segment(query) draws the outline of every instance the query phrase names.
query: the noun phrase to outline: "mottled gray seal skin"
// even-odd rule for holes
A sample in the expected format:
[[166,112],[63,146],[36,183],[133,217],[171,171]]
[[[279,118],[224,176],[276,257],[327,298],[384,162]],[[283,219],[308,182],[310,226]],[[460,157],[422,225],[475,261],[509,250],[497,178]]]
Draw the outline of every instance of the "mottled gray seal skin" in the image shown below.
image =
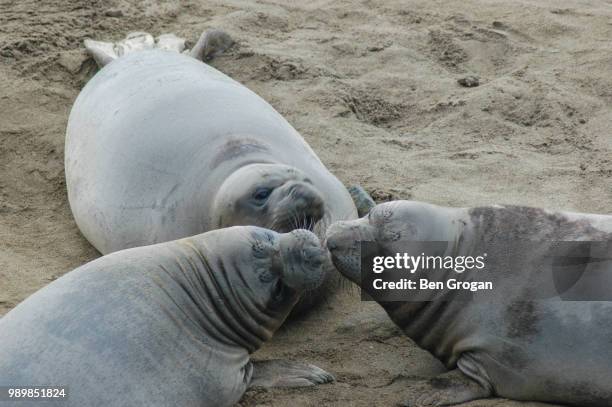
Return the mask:
[[[535,286],[542,290],[558,288],[548,272],[536,267],[548,241],[593,241],[610,243],[612,239],[612,216],[549,211],[519,206],[491,206],[475,208],[447,208],[418,202],[396,201],[376,206],[367,217],[352,221],[334,223],[328,230],[327,245],[336,268],[354,283],[360,284],[360,263],[374,256],[406,252],[407,243],[440,241],[449,242],[445,252],[429,253],[426,243],[422,247],[426,255],[481,255],[488,252],[487,271],[496,288],[489,294],[469,300],[456,300],[455,293],[449,291],[442,300],[410,302],[380,302],[390,317],[410,337],[446,364],[451,371],[428,381],[416,382],[406,391],[409,406],[433,406],[452,405],[480,398],[499,396],[517,400],[551,402],[578,406],[604,407],[612,405],[612,301],[562,301],[559,296],[536,299],[524,296]],[[587,271],[570,277],[574,294],[588,299],[597,284],[612,295],[612,252],[603,259],[583,259]],[[495,263],[495,250],[507,250],[507,243],[533,241],[533,248],[510,264]],[[469,273],[453,274],[456,279],[468,279]],[[360,251],[360,242],[373,242]],[[372,293],[372,287],[363,287]]]
[[[333,377],[321,369],[307,364],[281,361],[252,362],[249,355],[269,339],[287,316],[302,291],[318,284],[322,277],[322,264],[327,254],[314,234],[302,229],[283,234],[256,227],[231,227],[171,242],[120,251],[100,258],[68,273],[31,296],[0,319],[0,386],[68,386],[69,397],[56,405],[70,406],[231,406],[238,401],[249,386],[304,386],[331,381]],[[17,401],[14,406],[39,405],[39,401]]]
[[[68,120],[65,150],[66,181],[70,206],[78,227],[86,238],[103,254],[123,249],[168,241],[220,228],[239,225],[254,225],[284,232],[300,227],[310,229],[323,238],[327,226],[333,221],[356,218],[357,214],[351,197],[339,180],[329,172],[300,135],[273,107],[247,88],[199,60],[175,52],[153,49],[130,53],[110,62],[91,79],[75,101]],[[317,293],[310,293],[303,302],[315,302],[335,285],[327,280]],[[336,274],[330,264],[328,278]]]

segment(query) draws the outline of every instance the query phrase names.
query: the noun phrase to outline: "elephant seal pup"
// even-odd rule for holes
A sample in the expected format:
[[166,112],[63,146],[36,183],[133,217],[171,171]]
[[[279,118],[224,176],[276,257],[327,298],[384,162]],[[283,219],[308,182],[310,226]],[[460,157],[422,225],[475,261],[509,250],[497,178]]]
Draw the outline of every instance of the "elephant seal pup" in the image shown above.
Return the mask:
[[[104,254],[123,249],[168,241],[220,228],[239,225],[256,225],[283,233],[299,227],[312,230],[323,238],[327,226],[333,221],[356,218],[357,214],[352,198],[339,180],[330,173],[296,130],[271,106],[250,90],[217,70],[190,56],[159,49],[145,49],[124,54],[103,67],[83,89],[73,105],[67,127],[65,150],[65,169],[69,203],[78,227],[91,244]],[[330,263],[327,278],[317,293],[307,293],[301,303],[316,302],[336,285],[330,279],[336,275]],[[208,48],[219,42],[202,40],[207,56],[215,53]]]
[[[550,402],[579,406],[604,407],[612,406],[612,252],[612,216],[557,212],[518,206],[493,206],[474,208],[445,208],[418,202],[396,201],[376,206],[367,217],[352,221],[334,223],[328,230],[327,244],[336,268],[351,281],[361,285],[360,264],[369,265],[375,256],[393,256],[397,253],[432,256],[463,256],[488,254],[481,277],[492,280],[495,290],[470,297],[450,289],[440,298],[433,298],[434,294],[422,289],[408,292],[406,296],[419,295],[420,301],[378,301],[395,323],[418,344],[431,352],[453,370],[428,381],[416,382],[407,390],[408,406],[433,406],[452,405],[476,399],[497,396],[518,400]],[[570,241],[575,248],[599,247],[599,253],[556,253],[556,263],[547,263],[548,249],[562,250]],[[460,274],[452,270],[453,278],[466,282],[475,275],[473,271]],[[361,288],[373,297],[378,295],[373,285],[365,284]],[[511,263],[501,259],[507,250],[515,255]],[[445,242],[436,253],[428,243]],[[568,294],[579,301],[562,301]],[[559,275],[550,272],[556,267]]]
[[233,406],[249,386],[306,386],[334,380],[331,375],[312,365],[282,361],[253,362],[249,356],[271,337],[295,304],[301,292],[317,284],[322,277],[322,264],[327,254],[314,234],[302,229],[283,234],[256,227],[231,227],[171,242],[120,251],[93,261],[65,275],[29,297],[0,320],[0,386],[42,386],[67,387],[68,398],[56,400],[63,406]]

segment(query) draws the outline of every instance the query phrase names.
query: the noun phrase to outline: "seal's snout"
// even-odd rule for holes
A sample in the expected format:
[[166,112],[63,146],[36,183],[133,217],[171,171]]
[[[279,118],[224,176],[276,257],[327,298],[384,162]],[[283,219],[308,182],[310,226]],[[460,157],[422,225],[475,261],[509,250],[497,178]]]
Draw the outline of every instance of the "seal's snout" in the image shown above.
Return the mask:
[[284,266],[282,281],[288,286],[298,291],[314,289],[320,284],[324,276],[323,266],[327,258],[327,252],[322,246],[317,236],[308,230],[298,229],[291,232],[281,235],[280,246],[280,251]]
[[325,241],[328,250],[333,254],[347,248],[346,246],[353,246],[353,244],[358,238],[355,232],[355,228],[351,227],[348,222],[339,221],[334,223],[328,228]]
[[307,211],[309,215],[318,218],[323,217],[324,201],[322,196],[318,190],[311,184],[306,182],[296,181],[287,186],[287,195],[296,200],[296,210]]
[[283,186],[281,194],[281,202],[278,208],[278,217],[285,220],[277,230],[282,231],[289,231],[297,227],[309,230],[313,230],[316,223],[323,218],[325,211],[324,199],[320,192],[309,182],[296,180],[287,183]]
[[351,280],[355,282],[359,281],[359,277],[361,266],[360,244],[362,235],[361,230],[363,228],[356,224],[357,221],[344,222],[334,222],[328,229],[325,240],[327,248],[331,255],[331,260],[338,271]]

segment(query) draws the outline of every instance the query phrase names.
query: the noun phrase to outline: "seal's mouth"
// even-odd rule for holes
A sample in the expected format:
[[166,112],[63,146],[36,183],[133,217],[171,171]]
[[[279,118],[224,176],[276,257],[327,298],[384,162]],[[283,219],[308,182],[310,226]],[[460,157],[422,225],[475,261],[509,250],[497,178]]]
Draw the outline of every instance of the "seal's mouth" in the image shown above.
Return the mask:
[[306,216],[305,216],[302,224],[298,224],[298,229],[303,229],[313,232],[316,225],[322,218],[322,216],[312,216],[308,215]]
[[303,216],[297,215],[289,216],[275,220],[270,228],[280,233],[288,233],[294,230],[300,229],[307,230],[314,233],[316,227],[321,220],[323,216],[315,216],[307,215]]
[[318,238],[313,233],[303,229],[298,229],[286,234],[281,237],[281,255],[284,265],[283,278],[283,282],[292,288],[298,291],[311,290],[316,289],[322,282],[324,275],[323,266],[327,257],[327,253],[321,244]]
[[323,199],[317,190],[309,184],[299,183],[294,183],[288,186],[281,200],[276,205],[272,222],[272,229],[282,233],[287,233],[293,230],[300,229],[304,229],[313,232],[318,223],[322,220],[325,214],[325,208]]
[[267,227],[281,233],[287,233],[296,229],[304,229],[310,231],[314,231],[317,224],[324,217],[325,211],[325,206],[323,196],[309,179],[304,180],[289,180],[275,190],[271,195],[266,205],[270,218]]

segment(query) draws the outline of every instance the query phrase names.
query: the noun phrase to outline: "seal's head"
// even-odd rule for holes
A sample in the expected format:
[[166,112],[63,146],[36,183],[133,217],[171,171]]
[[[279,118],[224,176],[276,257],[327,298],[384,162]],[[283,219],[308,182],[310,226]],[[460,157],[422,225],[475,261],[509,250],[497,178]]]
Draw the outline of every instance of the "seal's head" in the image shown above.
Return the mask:
[[208,243],[226,247],[223,259],[225,270],[233,269],[227,276],[228,282],[237,289],[241,287],[252,293],[254,301],[260,305],[272,309],[289,305],[288,312],[303,292],[317,288],[324,278],[323,266],[328,259],[327,252],[316,235],[307,230],[297,229],[287,233],[279,233],[259,227],[250,226],[246,227],[236,227],[219,230],[225,232]]
[[287,233],[281,234],[262,228],[250,227],[251,261],[252,273],[247,266],[247,273],[241,272],[241,279],[247,280],[249,287],[256,287],[254,291],[259,293],[259,300],[260,308],[267,310],[268,315],[274,315],[275,325],[271,327],[271,331],[275,330],[285,319],[303,294],[319,287],[325,277],[324,266],[329,261],[327,252],[316,236],[312,232],[302,229],[297,229]]
[[408,201],[394,201],[377,205],[365,216],[359,219],[333,223],[328,229],[326,238],[327,246],[335,266],[345,277],[359,285],[361,278],[361,263],[370,262],[373,256],[391,256],[405,251],[405,242],[423,242],[441,239],[438,227],[438,218],[435,206],[423,203]]
[[264,227],[280,232],[287,232],[300,227],[312,230],[315,224],[323,218],[325,212],[323,197],[307,176],[301,171],[293,167],[279,164],[250,164],[235,171],[223,182],[216,195],[213,206],[212,213],[213,224],[218,228],[239,225],[252,225]]
[[[324,276],[323,265],[327,257],[327,253],[317,236],[308,230],[298,229],[282,234],[266,229],[255,227],[250,227],[252,261],[255,266],[254,271],[258,282],[268,284],[268,289],[272,289],[273,295],[269,298],[276,301],[281,297],[297,298],[302,292],[317,288]],[[245,278],[252,278],[252,275]]]
[[322,281],[325,275],[323,265],[329,261],[327,251],[312,232],[300,228],[283,234],[262,228],[251,226],[238,226],[213,231],[195,237],[181,240],[198,251],[198,257],[205,260],[207,272],[202,274],[202,280],[207,292],[214,294],[219,306],[215,306],[216,311],[221,314],[220,318],[233,327],[239,334],[231,336],[235,341],[252,352],[272,336],[275,331],[284,321],[304,292],[317,287]]

